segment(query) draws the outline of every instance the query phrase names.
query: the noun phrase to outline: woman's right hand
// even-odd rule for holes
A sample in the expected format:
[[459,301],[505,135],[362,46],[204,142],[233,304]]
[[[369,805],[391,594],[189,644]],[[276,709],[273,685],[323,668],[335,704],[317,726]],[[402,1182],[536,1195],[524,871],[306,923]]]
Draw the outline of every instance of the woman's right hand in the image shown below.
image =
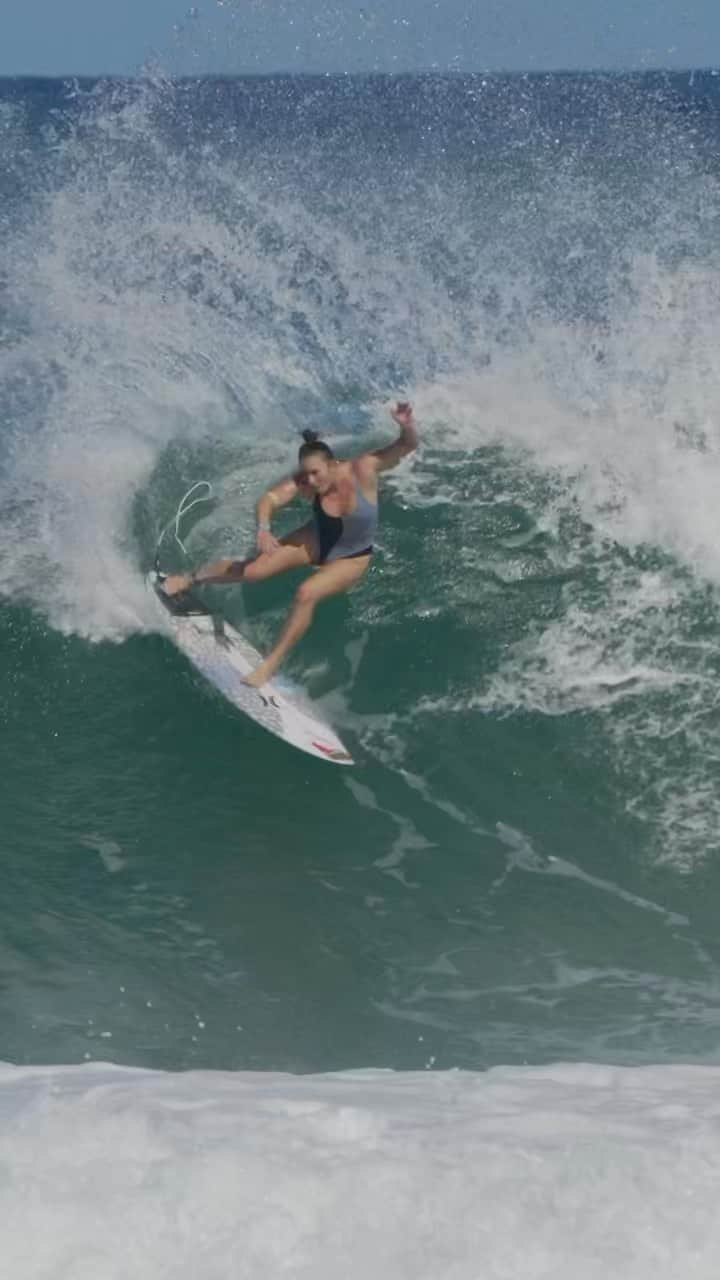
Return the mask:
[[259,553],[264,554],[271,554],[279,549],[281,544],[275,536],[268,530],[260,530],[257,535],[256,543]]

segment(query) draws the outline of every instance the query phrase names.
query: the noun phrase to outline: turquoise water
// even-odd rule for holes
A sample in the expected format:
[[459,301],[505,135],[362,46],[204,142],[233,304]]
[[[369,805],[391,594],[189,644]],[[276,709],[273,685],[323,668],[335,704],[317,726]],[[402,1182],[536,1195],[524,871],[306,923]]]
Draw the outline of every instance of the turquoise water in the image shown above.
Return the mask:
[[[19,1064],[105,1060],[145,1066],[329,1071],[358,1065],[421,1069],[580,1060],[638,1063],[718,1057],[719,603],[718,259],[714,81],[544,77],[535,80],[416,80],[400,98],[395,82],[262,81],[113,89],[13,83],[2,88],[3,159],[0,349],[2,460],[2,927],[0,931],[2,1058]],[[390,439],[387,402],[401,393],[414,399],[423,447],[384,484],[380,549],[366,582],[348,599],[329,601],[288,665],[358,757],[352,772],[314,762],[251,725],[204,685],[157,627],[143,583],[158,532],[187,486],[206,477],[218,493],[187,539],[192,562],[248,546],[256,494],[291,465],[301,426],[327,425],[340,453]],[[261,649],[269,645],[299,577],[210,595]]]

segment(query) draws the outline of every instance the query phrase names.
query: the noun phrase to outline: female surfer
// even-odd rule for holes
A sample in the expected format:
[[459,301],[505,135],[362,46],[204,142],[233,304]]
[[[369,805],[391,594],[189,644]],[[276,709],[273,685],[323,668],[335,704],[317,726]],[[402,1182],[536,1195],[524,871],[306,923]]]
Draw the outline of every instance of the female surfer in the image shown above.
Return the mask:
[[[295,474],[269,488],[257,502],[257,555],[246,560],[220,559],[189,574],[168,575],[162,587],[171,596],[196,584],[215,584],[257,581],[294,568],[313,566],[318,572],[299,586],[289,615],[269,655],[244,681],[256,688],[268,682],[288,652],[309,628],[316,604],[323,598],[348,590],[364,576],[370,563],[377,524],[378,473],[393,467],[417,447],[417,434],[410,403],[398,403],[390,414],[401,430],[397,439],[390,445],[349,460],[337,459],[328,445],[314,431],[304,430]],[[275,511],[300,495],[313,502],[310,522],[278,539],[271,532],[271,518]]]

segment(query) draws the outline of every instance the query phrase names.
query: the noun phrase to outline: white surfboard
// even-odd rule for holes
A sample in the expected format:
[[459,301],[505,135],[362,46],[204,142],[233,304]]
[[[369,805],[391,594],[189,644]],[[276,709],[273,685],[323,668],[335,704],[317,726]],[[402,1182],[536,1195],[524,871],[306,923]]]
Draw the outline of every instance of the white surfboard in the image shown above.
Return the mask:
[[350,766],[354,760],[334,731],[317,714],[313,706],[300,690],[289,690],[271,681],[257,689],[243,683],[243,678],[262,661],[261,655],[237,630],[218,615],[213,615],[193,592],[183,592],[180,597],[169,597],[160,588],[157,573],[149,573],[147,580],[169,623],[175,643],[191,662],[236,708],[291,745],[320,759]]

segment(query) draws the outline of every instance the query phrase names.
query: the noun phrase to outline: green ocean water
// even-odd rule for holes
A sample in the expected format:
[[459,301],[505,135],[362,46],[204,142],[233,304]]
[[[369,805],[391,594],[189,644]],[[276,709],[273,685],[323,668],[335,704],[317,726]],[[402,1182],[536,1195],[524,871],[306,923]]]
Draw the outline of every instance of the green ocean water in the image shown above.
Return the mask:
[[[487,155],[471,161],[467,85],[453,101],[418,87],[413,134],[391,89],[359,87],[369,120],[329,135],[304,117],[287,140],[285,86],[262,88],[282,117],[242,123],[246,151],[228,157],[211,131],[223,121],[242,133],[234,102],[205,103],[203,151],[164,99],[73,102],[79,124],[52,124],[63,88],[5,93],[5,145],[19,183],[31,149],[39,177],[29,196],[9,184],[3,209],[1,686],[2,902],[0,909],[0,1019],[3,1060],[38,1063],[107,1059],[133,1065],[318,1071],[363,1065],[423,1069],[571,1060],[635,1062],[715,1060],[718,1041],[719,611],[717,372],[718,283],[712,134],[687,107],[697,152],[690,155],[676,85],[578,85],[573,137],[563,136],[563,171],[549,164],[545,118],[571,90],[545,77],[537,92],[509,83],[501,105],[536,112],[503,168],[498,104],[484,118]],[[402,392],[415,402],[422,447],[383,487],[379,550],[368,578],[350,598],[328,602],[288,665],[358,758],[352,771],[313,761],[261,731],[210,690],[159,630],[143,581],[158,532],[190,484],[207,477],[218,494],[186,538],[191,562],[248,547],[256,495],[291,466],[300,426],[325,423],[340,453],[390,439],[387,401]],[[208,594],[260,648],[267,648],[300,578]],[[379,119],[424,201],[387,220],[386,155],[373,150]],[[637,116],[588,156],[596,91],[608,123],[608,94],[635,94]],[[377,166],[377,182],[360,208],[323,185],[333,166],[345,195]],[[652,128],[664,127],[664,156],[637,172]],[[457,151],[440,161],[427,121],[441,124]],[[445,165],[456,186],[429,183],[431,159]],[[288,190],[303,138],[303,188]],[[688,182],[667,186],[667,155]],[[355,155],[337,143],[366,139]]]
[[[141,633],[118,643],[59,636],[25,609],[7,609],[3,616],[5,822],[4,1053],[16,1061],[69,1061],[91,1056],[168,1068],[196,1066],[317,1070],[364,1064],[410,1068],[583,1058],[635,1061],[712,1056],[715,1036],[714,868],[706,863],[689,875],[662,864],[663,842],[674,834],[658,810],[639,821],[630,811],[650,767],[636,743],[636,776],[618,768],[618,753],[633,735],[634,703],[668,718],[683,713],[684,693],[631,692],[614,703],[553,714],[536,709],[471,706],[527,629],[567,617],[567,593],[595,591],[592,569],[562,579],[527,537],[528,513],[509,503],[483,504],[473,532],[496,571],[471,578],[436,569],[460,522],[455,508],[433,506],[431,519],[404,509],[390,494],[383,505],[385,547],[366,585],[349,601],[329,603],[291,665],[356,752],[358,766],[349,772],[307,759],[248,722],[206,686],[164,636]],[[293,588],[278,581],[263,588],[234,590],[224,606],[252,635],[271,635]],[[392,568],[415,561],[413,575]]]

